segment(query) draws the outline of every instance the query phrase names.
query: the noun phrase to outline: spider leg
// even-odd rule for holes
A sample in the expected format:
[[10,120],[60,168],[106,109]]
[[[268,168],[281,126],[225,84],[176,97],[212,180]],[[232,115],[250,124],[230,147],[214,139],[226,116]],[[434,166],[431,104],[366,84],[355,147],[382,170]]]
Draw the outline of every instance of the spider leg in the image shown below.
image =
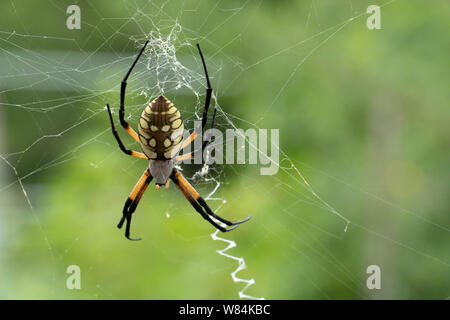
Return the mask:
[[181,150],[182,150],[193,141],[195,140],[195,138],[199,135],[195,132],[196,131],[192,132],[190,136],[183,141],[181,146],[180,149]]
[[[202,216],[205,219],[218,229],[223,232],[227,232],[232,230],[238,227],[238,225],[247,221],[251,218],[251,216],[244,220],[236,222],[232,222],[225,219],[215,214],[210,208],[205,201],[198,193],[189,183],[184,177],[181,173],[174,169],[174,170],[171,176],[172,181],[176,184],[191,204]],[[213,221],[209,216],[211,216],[227,225],[232,227],[228,229],[224,228]]]
[[207,204],[206,202],[200,195],[187,180],[181,173],[175,170],[175,174],[181,184],[183,184],[186,189],[191,193],[200,205],[205,209],[207,213],[215,218],[229,226],[238,225],[247,221],[251,219],[251,216],[243,220],[236,222],[231,222],[215,214],[210,208]]
[[[204,70],[206,81],[207,87],[206,92],[205,103],[202,118],[202,133],[206,125],[208,112],[208,111],[210,104],[212,92],[212,89],[205,61],[202,52],[198,43],[196,45],[199,52],[199,54],[201,58]],[[183,149],[188,145],[198,136],[196,132],[193,132],[182,144],[181,149]],[[213,120],[214,122],[215,114],[215,109],[214,112]],[[203,150],[204,146],[202,149]]]
[[174,162],[182,161],[184,160],[193,158],[194,152],[192,152],[185,154],[176,156],[174,159]]
[[202,130],[203,130],[206,124],[207,119],[207,115],[210,104],[212,89],[209,78],[206,65],[205,62],[202,52],[198,43],[196,45],[198,49],[202,62],[207,83],[206,95],[205,100],[205,105],[203,113],[202,124]]
[[[175,162],[184,160],[192,158],[196,152],[200,151],[202,152],[211,141],[211,137],[208,137],[203,143],[201,149],[202,150],[196,150],[189,153],[177,156],[174,160]],[[198,136],[194,131],[188,138],[184,140],[180,149],[181,150],[183,149],[194,140]],[[216,109],[214,109],[213,117],[212,118],[211,129],[215,128],[214,127],[215,120],[216,114]]]
[[107,104],[107,109],[109,116],[113,135],[118,143],[121,150],[126,154],[131,156],[140,158],[144,159],[148,159],[148,158],[145,154],[131,150],[126,149],[118,134],[117,130],[115,128],[110,108],[109,104]]
[[232,230],[236,228],[238,226],[235,226],[229,229],[227,229],[219,225],[215,222],[207,215],[199,204],[195,200],[185,187],[180,183],[175,175],[176,174],[172,174],[170,178],[179,188],[188,201],[189,201],[196,211],[201,214],[202,217],[209,222],[216,228],[223,232],[227,232]]
[[147,40],[134,61],[124,78],[121,83],[120,104],[119,115],[119,119],[122,126],[133,138],[135,140],[139,143],[139,138],[136,132],[131,128],[127,122],[124,117],[125,111],[125,95],[127,83],[127,80],[137,62],[141,56],[147,45],[149,41]]
[[126,219],[125,237],[131,240],[142,240],[139,238],[130,238],[130,231],[132,215],[136,209],[136,208],[146,189],[153,178],[151,175],[149,170],[147,169],[140,178],[135,186],[132,190],[128,198],[125,203],[123,210],[123,215],[117,227],[120,229],[125,221]]

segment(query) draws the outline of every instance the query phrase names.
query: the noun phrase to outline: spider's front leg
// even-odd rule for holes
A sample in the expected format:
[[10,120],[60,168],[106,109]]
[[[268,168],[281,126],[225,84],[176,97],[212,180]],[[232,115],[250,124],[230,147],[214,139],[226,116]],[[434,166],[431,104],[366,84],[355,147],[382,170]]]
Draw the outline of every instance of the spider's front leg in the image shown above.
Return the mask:
[[140,178],[135,186],[132,190],[128,198],[125,203],[123,210],[123,215],[117,227],[120,229],[126,219],[127,222],[125,232],[125,237],[131,240],[142,240],[139,238],[130,238],[130,231],[132,215],[136,209],[136,208],[146,189],[152,180],[153,178],[148,169],[147,169]]
[[[177,185],[187,199],[198,213],[200,213],[204,219],[205,219],[218,229],[223,232],[227,232],[233,230],[238,227],[238,225],[247,221],[252,217],[250,216],[243,220],[236,222],[232,222],[225,219],[215,214],[210,208],[205,201],[186,179],[181,173],[174,169],[170,177],[173,182]],[[221,226],[212,220],[210,217],[211,216],[220,221],[228,226],[231,226],[231,228],[227,229]]]
[[121,140],[115,127],[114,124],[109,104],[107,104],[107,110],[109,115],[112,132],[115,138],[119,145],[119,148],[126,154],[131,156],[148,160],[148,158],[145,154],[131,150],[127,149],[126,148]]
[[[149,41],[147,40],[132,64],[130,68],[121,83],[120,101],[119,118],[121,125],[127,132],[136,142],[140,143],[138,135],[130,126],[127,122],[124,117],[125,111],[125,96],[128,77],[129,77],[132,71],[145,49]],[[113,134],[117,141],[121,150],[126,154],[139,158],[148,159],[148,158],[145,154],[131,150],[126,149],[117,132],[115,128],[109,104],[106,104],[109,115]]]
[[[206,81],[206,91],[205,102],[202,117],[202,124],[201,129],[203,133],[207,122],[208,116],[208,112],[211,100],[212,93],[212,89],[207,69],[205,61],[201,50],[199,44],[197,44],[197,48],[201,59],[204,70]],[[188,138],[184,140],[182,144],[180,149],[182,150],[199,136],[195,130]],[[175,161],[179,161],[187,159],[192,158],[195,152],[195,151],[188,154],[185,154],[176,158]],[[202,153],[205,148],[210,141],[207,140],[202,143],[201,151]],[[214,107],[214,111],[211,126],[211,130],[214,126],[214,123],[216,115],[216,110]]]

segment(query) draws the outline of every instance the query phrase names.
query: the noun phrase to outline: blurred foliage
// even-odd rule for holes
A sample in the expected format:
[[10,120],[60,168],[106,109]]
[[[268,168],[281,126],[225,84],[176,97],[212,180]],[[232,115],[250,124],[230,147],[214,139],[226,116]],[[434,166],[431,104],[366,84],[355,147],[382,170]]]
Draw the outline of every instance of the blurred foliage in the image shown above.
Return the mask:
[[[13,50],[28,52],[118,52],[125,58],[137,53],[133,40],[154,27],[149,19],[139,21],[140,29],[126,20],[139,19],[138,11],[145,12],[164,33],[178,19],[185,38],[200,41],[206,57],[211,60],[212,80],[221,107],[241,127],[280,128],[280,147],[304,175],[319,196],[352,222],[344,234],[345,222],[317,202],[285,160],[277,176],[260,176],[257,166],[222,166],[220,179],[223,183],[215,196],[228,200],[218,213],[234,220],[253,214],[251,221],[223,237],[237,241],[237,247],[227,252],[245,259],[248,267],[237,276],[256,279],[246,294],[274,299],[447,298],[449,293],[449,139],[449,7],[447,1],[394,1],[381,8],[382,30],[367,30],[365,10],[374,1],[186,1],[180,2],[120,1],[80,2],[83,23],[81,30],[65,29],[66,9],[72,1],[1,2],[0,11],[2,65],[15,60],[6,54]],[[134,215],[132,233],[143,238],[140,242],[128,242],[116,228],[124,201],[147,163],[122,155],[109,131],[106,113],[99,112],[107,101],[117,107],[120,77],[103,80],[101,72],[92,91],[117,88],[88,100],[67,99],[85,93],[79,91],[22,89],[6,90],[8,77],[0,75],[0,152],[16,170],[34,208],[29,208],[13,169],[1,160],[0,298],[115,299],[236,299],[243,284],[233,283],[230,274],[238,264],[215,253],[227,245],[209,238],[213,228],[196,214],[176,188],[156,192],[151,185]],[[73,263],[82,267],[82,290],[66,290],[66,268]],[[382,267],[382,291],[369,291],[365,286],[369,264]],[[66,98],[69,106],[39,113],[15,106],[36,101],[30,108],[45,108],[48,101]],[[145,98],[127,95],[127,104],[132,106],[134,126]],[[213,183],[195,184],[204,195],[212,191]],[[229,127],[223,116],[218,119],[220,129]],[[356,18],[330,36],[351,17]],[[131,59],[119,65],[124,71]],[[62,136],[39,138],[63,132]],[[185,173],[196,170],[185,165]],[[190,101],[187,95],[176,101]],[[139,147],[124,138],[135,150]],[[221,204],[212,200],[214,209]],[[18,75],[22,70],[12,65]]]

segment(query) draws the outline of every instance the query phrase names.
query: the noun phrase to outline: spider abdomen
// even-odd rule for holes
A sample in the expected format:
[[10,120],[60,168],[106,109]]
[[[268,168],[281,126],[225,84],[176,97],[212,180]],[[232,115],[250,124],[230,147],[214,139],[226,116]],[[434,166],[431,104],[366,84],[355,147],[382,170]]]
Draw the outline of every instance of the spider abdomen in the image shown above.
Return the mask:
[[180,112],[178,110],[171,101],[162,95],[160,95],[147,106],[143,111],[139,120],[139,137],[143,151],[150,159],[157,160],[169,160],[176,156],[180,149],[183,136],[184,127]]

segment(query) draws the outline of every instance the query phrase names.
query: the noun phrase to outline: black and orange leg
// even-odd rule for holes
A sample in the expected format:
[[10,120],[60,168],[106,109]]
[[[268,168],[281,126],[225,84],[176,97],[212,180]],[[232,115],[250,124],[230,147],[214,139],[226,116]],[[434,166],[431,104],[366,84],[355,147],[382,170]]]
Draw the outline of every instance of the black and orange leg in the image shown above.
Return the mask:
[[[182,161],[188,159],[193,158],[195,153],[198,152],[202,152],[211,141],[211,137],[207,137],[209,138],[205,140],[202,145],[201,150],[196,150],[189,153],[177,156],[174,160],[175,162],[180,161]],[[181,146],[180,150],[182,150],[199,136],[194,131],[188,138],[184,140]],[[215,128],[214,127],[215,120],[216,114],[216,109],[214,109],[213,117],[212,118],[211,129]]]
[[181,150],[182,150],[187,146],[193,141],[197,138],[198,135],[196,131],[192,132],[190,136],[183,141],[181,146],[180,149]]
[[[202,61],[203,66],[205,75],[207,88],[206,91],[205,103],[202,116],[202,132],[203,132],[206,125],[207,120],[208,116],[208,112],[210,104],[212,93],[212,89],[207,69],[205,61],[202,52],[198,43],[196,44],[197,48]],[[195,132],[194,132],[181,144],[181,149],[183,149],[193,141],[199,135]],[[211,128],[213,128],[214,124],[215,114],[216,116],[216,111],[214,108],[214,111]],[[206,145],[209,142],[206,142],[206,144],[204,142],[204,146],[202,146],[202,151]]]
[[212,88],[210,82],[209,76],[207,70],[206,64],[201,50],[199,44],[197,43],[196,45],[199,52],[199,54],[201,58],[204,70],[206,80],[207,84],[206,95],[205,100],[205,104],[203,112],[202,121],[202,131],[206,125],[207,119],[208,109],[209,109],[212,92]]
[[192,152],[185,154],[176,156],[174,159],[175,162],[181,161],[193,158],[194,154],[194,152]]
[[[205,201],[192,186],[181,173],[174,169],[174,170],[170,178],[179,188],[187,199],[195,209],[199,213],[209,222],[218,229],[223,232],[227,232],[235,229],[238,225],[247,221],[252,217],[250,216],[244,220],[236,222],[232,222],[225,219],[215,214],[210,208]],[[219,225],[208,216],[211,216],[225,224],[233,227],[227,229]]]
[[129,125],[125,119],[124,115],[125,113],[125,97],[127,82],[128,78],[136,64],[146,47],[148,43],[148,40],[147,40],[134,61],[124,78],[121,83],[120,101],[119,118],[120,122],[122,126],[133,138],[135,140],[139,143],[139,138],[137,134]]
[[219,225],[210,218],[207,213],[205,213],[203,209],[200,205],[193,197],[185,187],[180,183],[178,179],[175,175],[173,172],[170,178],[177,185],[183,194],[186,198],[191,204],[198,213],[206,220],[210,223],[216,228],[223,232],[231,231],[232,230],[236,228],[238,226],[235,226],[229,229],[227,229]]
[[119,136],[114,124],[109,104],[106,104],[110,120],[113,135],[118,143],[121,150],[126,154],[131,156],[149,160],[148,159],[148,158],[145,154],[131,150],[125,148],[125,147]]
[[125,237],[131,240],[140,240],[140,238],[130,238],[130,231],[132,215],[136,209],[138,204],[144,193],[146,189],[152,180],[153,178],[151,175],[149,170],[147,169],[140,178],[131,192],[128,198],[125,203],[123,210],[123,215],[117,227],[122,228],[124,222],[127,221],[126,226],[125,233]]
[[[125,76],[121,83],[120,104],[119,115],[119,119],[122,126],[135,141],[140,142],[138,135],[129,125],[124,117],[125,110],[124,112],[125,91],[126,93],[127,80],[130,74],[144,50],[149,40],[147,40]],[[115,130],[109,105],[107,103],[107,107],[110,119],[113,132],[114,135],[119,144],[119,146],[124,153],[137,157],[141,158],[148,159],[144,154],[132,151],[126,149],[120,139],[116,130]]]

